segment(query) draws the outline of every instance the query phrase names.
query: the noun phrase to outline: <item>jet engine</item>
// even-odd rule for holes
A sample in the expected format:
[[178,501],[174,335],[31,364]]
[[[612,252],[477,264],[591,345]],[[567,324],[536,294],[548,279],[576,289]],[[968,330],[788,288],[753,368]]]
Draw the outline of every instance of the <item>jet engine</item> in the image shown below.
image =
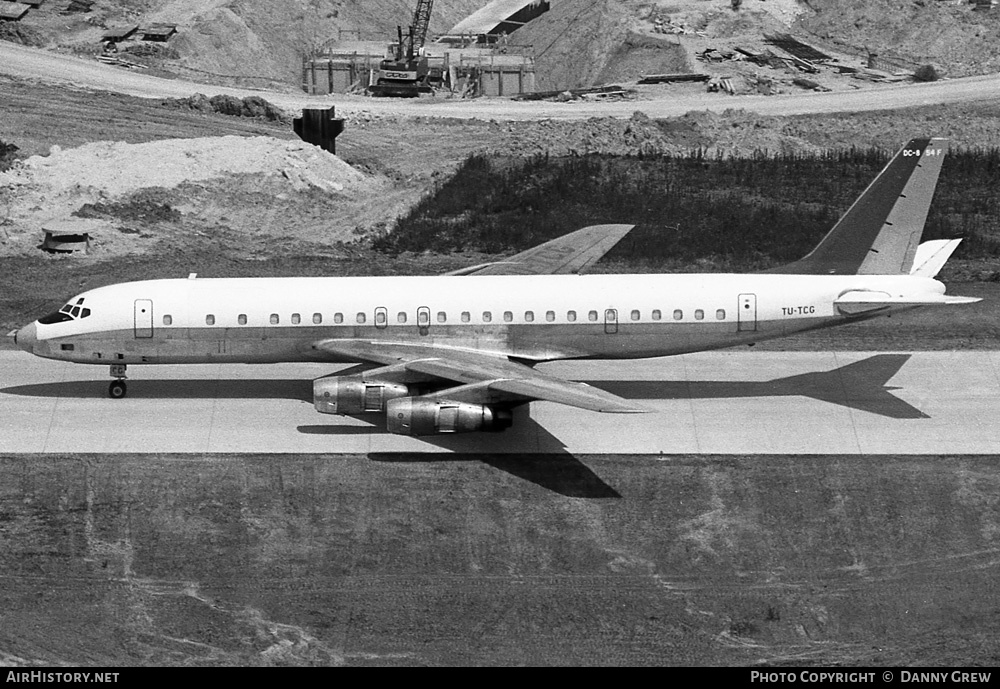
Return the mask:
[[500,431],[512,426],[512,415],[510,410],[501,407],[443,400],[403,397],[388,401],[386,406],[387,416],[387,428],[391,433],[418,436],[479,431]]
[[348,415],[384,412],[388,401],[413,394],[407,385],[382,381],[366,381],[359,374],[346,376],[322,378],[314,381],[314,407],[321,413]]

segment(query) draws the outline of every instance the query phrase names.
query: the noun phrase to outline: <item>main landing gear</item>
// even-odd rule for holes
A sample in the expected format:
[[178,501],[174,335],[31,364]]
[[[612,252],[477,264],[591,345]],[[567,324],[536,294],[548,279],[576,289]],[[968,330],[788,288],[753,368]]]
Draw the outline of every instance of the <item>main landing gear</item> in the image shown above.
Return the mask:
[[115,399],[120,399],[125,397],[127,393],[126,376],[126,364],[110,364],[110,375],[116,378],[110,384],[108,392],[110,398]]

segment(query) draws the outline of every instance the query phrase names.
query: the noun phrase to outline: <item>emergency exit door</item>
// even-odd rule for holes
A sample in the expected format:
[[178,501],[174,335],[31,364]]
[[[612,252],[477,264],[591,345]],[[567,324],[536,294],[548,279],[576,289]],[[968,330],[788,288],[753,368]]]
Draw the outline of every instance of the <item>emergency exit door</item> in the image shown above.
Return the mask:
[[135,300],[134,307],[134,333],[136,338],[153,338],[153,314],[152,301],[144,299]]
[[604,313],[605,319],[605,332],[608,334],[616,334],[618,331],[618,318],[616,309],[606,309]]
[[739,294],[738,321],[738,331],[757,331],[757,303],[755,294]]

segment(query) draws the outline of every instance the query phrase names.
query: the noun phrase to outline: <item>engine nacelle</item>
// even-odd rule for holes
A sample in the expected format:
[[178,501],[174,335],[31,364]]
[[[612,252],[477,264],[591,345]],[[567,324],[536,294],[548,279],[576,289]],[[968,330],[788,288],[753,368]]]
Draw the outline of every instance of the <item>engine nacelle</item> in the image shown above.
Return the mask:
[[382,381],[366,381],[359,375],[322,378],[314,381],[314,407],[321,413],[349,415],[384,412],[388,401],[412,394],[407,385]]
[[422,399],[411,397],[403,397],[391,400],[386,404],[387,418],[387,429],[390,433],[418,436],[479,431],[500,431],[512,426],[512,415],[510,410],[493,406],[443,400]]

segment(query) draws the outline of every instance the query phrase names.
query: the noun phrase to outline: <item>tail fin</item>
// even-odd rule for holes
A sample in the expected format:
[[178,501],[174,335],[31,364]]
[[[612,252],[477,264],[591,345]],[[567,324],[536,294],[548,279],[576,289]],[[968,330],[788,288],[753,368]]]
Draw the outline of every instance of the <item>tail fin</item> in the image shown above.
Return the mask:
[[813,251],[799,261],[767,272],[801,274],[851,274],[904,275],[910,273],[947,147],[947,140],[938,138],[912,139],[898,152]]

